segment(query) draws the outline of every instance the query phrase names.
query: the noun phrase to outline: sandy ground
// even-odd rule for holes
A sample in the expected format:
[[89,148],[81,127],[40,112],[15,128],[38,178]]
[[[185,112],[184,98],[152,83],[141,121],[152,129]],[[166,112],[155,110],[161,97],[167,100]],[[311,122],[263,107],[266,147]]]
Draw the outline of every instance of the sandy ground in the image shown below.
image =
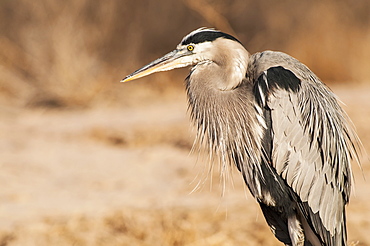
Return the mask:
[[[233,180],[226,185],[226,195],[222,196],[221,184],[217,170],[211,175],[207,175],[208,167],[203,157],[198,158],[198,154],[189,154],[194,137],[187,118],[185,92],[177,98],[129,108],[102,108],[91,110],[57,110],[0,108],[0,156],[0,245],[232,245],[280,245],[269,231],[257,205],[245,189],[237,172],[233,170]],[[356,188],[347,211],[349,241],[363,245],[370,245],[370,188],[369,184],[370,174],[369,160],[365,157],[362,165],[363,175],[357,165],[353,167],[356,180]],[[344,86],[331,87],[346,104],[345,108],[355,124],[366,151],[370,154],[370,89],[366,87],[348,87]],[[199,182],[199,189],[192,192]]]

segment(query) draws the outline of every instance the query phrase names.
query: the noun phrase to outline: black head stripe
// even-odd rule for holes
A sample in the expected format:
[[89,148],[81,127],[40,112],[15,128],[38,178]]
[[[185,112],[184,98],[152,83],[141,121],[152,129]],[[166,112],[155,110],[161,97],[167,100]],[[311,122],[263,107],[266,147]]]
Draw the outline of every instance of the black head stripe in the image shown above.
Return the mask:
[[239,42],[240,43],[241,43],[239,40],[232,36],[228,34],[222,32],[216,31],[202,31],[197,33],[196,33],[193,35],[189,36],[183,40],[181,44],[184,45],[191,44],[196,44],[205,42],[209,41],[211,42],[221,37]]

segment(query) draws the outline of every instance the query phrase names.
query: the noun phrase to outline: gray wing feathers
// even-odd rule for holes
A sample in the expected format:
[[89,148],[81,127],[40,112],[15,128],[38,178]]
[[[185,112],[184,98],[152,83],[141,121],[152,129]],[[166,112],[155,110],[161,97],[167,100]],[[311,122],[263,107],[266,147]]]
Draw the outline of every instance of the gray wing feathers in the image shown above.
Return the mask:
[[[311,218],[314,227],[330,246],[330,241],[345,237],[344,212],[344,206],[348,201],[350,190],[350,182],[351,176],[350,163],[351,150],[347,147],[351,139],[346,139],[348,129],[341,115],[333,115],[336,111],[327,113],[325,107],[338,110],[339,106],[331,101],[321,105],[306,99],[305,90],[309,89],[303,84],[300,93],[295,93],[280,89],[273,92],[268,99],[267,104],[271,111],[273,139],[272,164],[277,172],[298,195],[302,202],[309,204],[306,213],[310,218],[310,211],[314,214],[318,213],[319,220]],[[330,232],[330,236],[323,230],[322,225]],[[318,96],[313,94],[314,98]]]
[[334,94],[304,65],[295,59],[283,53],[268,51],[256,54],[251,57],[250,73],[258,78],[257,103],[271,110],[272,145],[271,164],[286,182],[298,196],[297,204],[313,231],[318,234],[326,245],[346,245],[345,215],[344,208],[349,199],[352,175],[350,165],[352,159],[359,163],[357,151],[361,145],[357,136],[351,127],[349,118],[340,107]]

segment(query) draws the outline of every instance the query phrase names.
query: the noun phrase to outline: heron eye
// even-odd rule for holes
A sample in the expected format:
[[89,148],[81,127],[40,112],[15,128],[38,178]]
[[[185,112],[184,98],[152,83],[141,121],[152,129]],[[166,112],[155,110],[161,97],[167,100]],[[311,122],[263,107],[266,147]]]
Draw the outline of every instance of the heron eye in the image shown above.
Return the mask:
[[188,51],[193,51],[194,50],[194,46],[192,45],[188,45],[187,48]]

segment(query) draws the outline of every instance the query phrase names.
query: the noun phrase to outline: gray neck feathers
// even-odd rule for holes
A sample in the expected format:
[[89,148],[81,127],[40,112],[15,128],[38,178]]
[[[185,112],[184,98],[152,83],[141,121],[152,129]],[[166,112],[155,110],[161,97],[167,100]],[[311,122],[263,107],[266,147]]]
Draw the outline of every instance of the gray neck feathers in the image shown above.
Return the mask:
[[[252,88],[253,84],[245,79],[249,58],[249,54],[242,45],[237,42],[223,39],[219,39],[213,42],[214,46],[214,51],[210,57],[194,66],[186,82],[190,114],[197,130],[196,143],[205,146],[210,152],[216,154],[211,156],[218,157],[222,166],[226,166],[235,164],[242,173],[248,184],[253,185],[252,181],[257,175],[261,176],[262,172],[260,168],[262,145],[262,140],[265,130],[261,121],[263,117],[262,109],[256,104]],[[261,187],[249,187],[254,194],[261,193]]]
[[[226,165],[235,164],[242,173],[246,179],[252,179],[254,175],[262,173],[259,169],[261,150],[261,140],[263,137],[263,127],[258,121],[255,114],[249,114],[246,112],[255,112],[256,110],[251,88],[246,88],[253,85],[247,83],[243,83],[233,90],[223,91],[217,89],[211,88],[207,82],[198,79],[200,73],[196,79],[191,75],[188,77],[186,86],[188,97],[190,115],[197,129],[196,143],[206,147],[209,151],[219,158],[221,165]],[[257,191],[258,187],[248,187]],[[250,129],[257,129],[251,133]]]

